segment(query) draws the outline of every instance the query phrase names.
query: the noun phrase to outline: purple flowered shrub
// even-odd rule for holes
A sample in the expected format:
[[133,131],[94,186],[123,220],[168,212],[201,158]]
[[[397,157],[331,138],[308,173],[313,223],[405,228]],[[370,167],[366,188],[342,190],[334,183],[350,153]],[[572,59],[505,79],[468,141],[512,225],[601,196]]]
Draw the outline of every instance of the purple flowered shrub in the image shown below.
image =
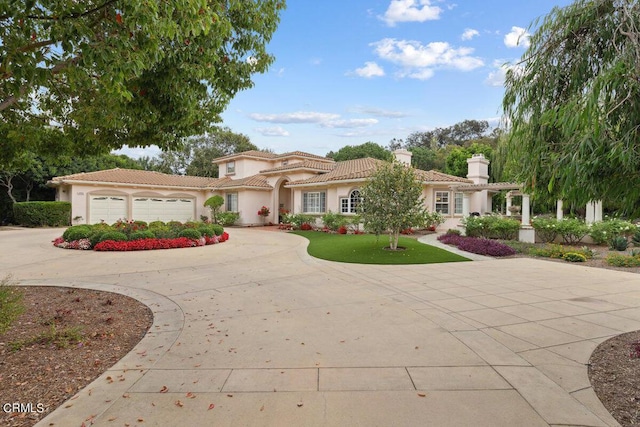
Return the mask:
[[515,255],[516,251],[511,247],[496,241],[488,239],[471,237],[466,237],[449,234],[438,236],[438,240],[443,243],[455,246],[464,251],[482,255],[486,255],[496,257]]

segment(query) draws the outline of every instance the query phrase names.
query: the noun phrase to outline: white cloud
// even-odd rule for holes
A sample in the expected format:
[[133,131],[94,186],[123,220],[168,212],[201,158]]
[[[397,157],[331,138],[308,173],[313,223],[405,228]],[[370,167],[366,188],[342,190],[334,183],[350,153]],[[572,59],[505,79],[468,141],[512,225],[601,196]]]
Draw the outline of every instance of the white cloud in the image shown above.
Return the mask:
[[290,135],[289,132],[281,127],[277,126],[278,127],[262,128],[256,128],[255,130],[261,134],[261,135],[269,137],[286,137]]
[[369,61],[365,62],[365,66],[361,68],[357,68],[354,72],[348,72],[347,75],[352,75],[354,74],[360,77],[369,78],[376,77],[380,77],[385,75],[383,68],[378,65],[378,64],[374,62]]
[[370,126],[378,123],[378,119],[369,118],[371,119],[358,119],[338,120],[334,120],[321,123],[321,127],[332,128],[357,128]]
[[477,57],[471,56],[475,49],[465,47],[454,48],[445,42],[434,42],[424,45],[417,41],[387,38],[371,44],[375,49],[376,54],[381,58],[406,68],[397,75],[401,77],[409,77],[423,80],[432,77],[434,73],[434,68],[444,68],[448,67],[464,71],[469,71],[484,65],[483,60]]
[[391,118],[399,118],[408,117],[410,114],[399,111],[384,110],[382,109],[371,107],[358,107],[351,110],[353,112],[372,115],[380,117]]
[[528,48],[530,44],[529,40],[531,35],[525,28],[514,26],[512,26],[511,31],[504,36],[504,44],[509,48],[514,48],[521,47]]
[[477,30],[469,28],[466,28],[461,36],[461,39],[464,40],[470,40],[477,36],[479,36],[479,32]]
[[295,123],[320,123],[332,120],[336,120],[340,117],[338,114],[315,112],[309,112],[301,111],[299,112],[276,114],[267,114],[255,113],[249,114],[250,118],[256,121],[264,122],[288,124]]
[[493,62],[494,71],[490,72],[484,83],[490,86],[499,87],[503,87],[507,73],[510,69],[516,73],[522,72],[522,66],[506,63],[503,61],[497,60]]
[[424,22],[428,20],[436,20],[440,18],[440,14],[442,11],[441,7],[431,5],[431,0],[392,0],[388,8],[384,15],[380,18],[385,21],[390,26],[395,26],[396,23],[401,22]]

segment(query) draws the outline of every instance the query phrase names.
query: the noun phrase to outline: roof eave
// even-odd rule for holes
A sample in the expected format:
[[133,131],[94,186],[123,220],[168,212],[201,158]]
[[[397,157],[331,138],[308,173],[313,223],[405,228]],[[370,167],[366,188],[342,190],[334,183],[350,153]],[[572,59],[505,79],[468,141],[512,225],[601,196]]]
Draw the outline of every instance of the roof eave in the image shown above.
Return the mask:
[[114,182],[104,181],[94,181],[72,180],[65,180],[53,181],[54,180],[46,182],[48,187],[50,183],[53,188],[64,184],[71,185],[81,185],[102,186],[119,187],[140,188],[138,187],[154,188],[175,189],[204,191],[205,190],[212,189],[211,183],[205,186],[183,186],[163,185],[153,184],[131,183]]

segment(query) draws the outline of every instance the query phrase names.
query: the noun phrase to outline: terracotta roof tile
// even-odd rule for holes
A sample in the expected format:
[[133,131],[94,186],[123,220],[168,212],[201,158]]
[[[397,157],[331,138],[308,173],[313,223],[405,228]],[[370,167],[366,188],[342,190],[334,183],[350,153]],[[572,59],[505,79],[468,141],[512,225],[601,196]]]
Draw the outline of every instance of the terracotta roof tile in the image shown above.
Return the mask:
[[283,171],[287,171],[297,169],[307,169],[325,171],[329,171],[335,168],[335,164],[331,163],[312,161],[308,160],[308,161],[297,162],[286,165],[268,169],[260,171],[260,173],[271,173]]
[[282,154],[277,154],[254,150],[250,150],[248,151],[232,154],[213,159],[213,163],[219,163],[229,159],[245,157],[252,157],[270,160],[274,160],[285,159],[289,157],[300,157],[318,160],[318,161],[333,162],[333,160],[325,157],[301,151],[295,151]]
[[229,180],[221,183],[214,188],[222,190],[224,189],[239,188],[247,188],[247,187],[263,189],[273,189],[273,187],[268,183],[263,175],[255,175],[247,177],[241,179]]
[[228,178],[214,178],[165,174],[160,172],[128,169],[115,168],[106,170],[55,177],[50,181],[53,183],[60,183],[72,181],[115,183],[176,187],[207,188],[215,187],[218,184],[228,180]]

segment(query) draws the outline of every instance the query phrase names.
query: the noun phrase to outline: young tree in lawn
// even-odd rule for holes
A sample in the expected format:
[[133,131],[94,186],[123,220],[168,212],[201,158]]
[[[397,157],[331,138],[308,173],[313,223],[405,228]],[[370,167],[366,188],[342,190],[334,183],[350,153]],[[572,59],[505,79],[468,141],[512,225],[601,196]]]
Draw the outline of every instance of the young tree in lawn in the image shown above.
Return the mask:
[[417,179],[413,169],[395,161],[391,163],[383,163],[361,189],[361,202],[358,209],[364,223],[365,228],[377,234],[389,232],[389,246],[391,250],[397,250],[399,236],[401,231],[419,224],[423,216],[424,206],[422,196],[422,185]]
[[[252,75],[266,71],[275,59],[265,49],[277,27],[286,0],[254,0],[232,1],[197,0],[133,1],[115,0],[51,1],[16,0],[0,2],[0,141],[0,169],[26,149],[37,154],[66,153],[84,154],[108,152],[123,146],[147,146],[155,144],[166,150],[177,146],[181,138],[208,132],[237,92],[253,86]],[[41,136],[49,132],[54,133],[43,145]]]
[[509,134],[500,148],[504,164],[513,166],[514,181],[524,183],[526,192],[538,196],[548,195],[581,204],[594,200],[618,204],[630,214],[640,212],[640,127],[640,3],[634,0],[578,0],[563,8],[556,7],[540,22],[530,40],[530,46],[519,63],[513,66],[507,73],[503,103]]

